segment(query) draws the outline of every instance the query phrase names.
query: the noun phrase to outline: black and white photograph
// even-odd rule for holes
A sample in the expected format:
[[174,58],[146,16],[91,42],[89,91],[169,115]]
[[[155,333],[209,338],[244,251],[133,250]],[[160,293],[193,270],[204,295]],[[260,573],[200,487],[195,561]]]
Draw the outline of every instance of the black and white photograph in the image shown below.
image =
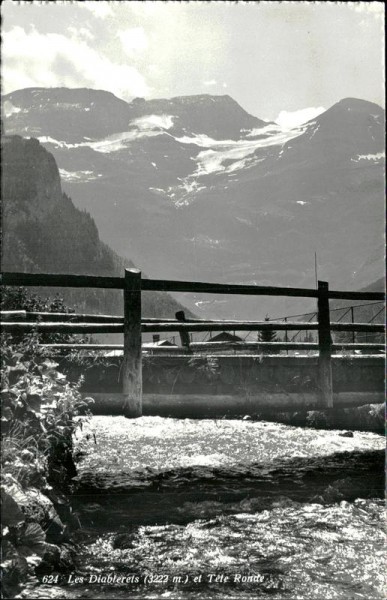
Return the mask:
[[1,7],[1,457],[2,597],[8,600],[148,600],[382,600],[386,597],[384,392],[385,388],[385,183],[384,2],[91,0],[33,1],[3,0]]

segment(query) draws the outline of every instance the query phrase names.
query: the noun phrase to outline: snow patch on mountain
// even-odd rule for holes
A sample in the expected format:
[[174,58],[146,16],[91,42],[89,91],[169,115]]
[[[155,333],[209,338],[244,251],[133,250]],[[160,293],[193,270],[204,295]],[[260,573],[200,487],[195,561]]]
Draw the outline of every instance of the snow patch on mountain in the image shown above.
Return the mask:
[[167,130],[172,128],[174,123],[174,116],[166,114],[156,115],[152,114],[150,115],[146,115],[131,121],[130,125],[136,127],[141,130],[158,129],[163,129]]
[[45,144],[51,144],[55,146],[57,148],[73,148],[78,146],[78,144],[69,144],[63,141],[60,141],[53,138],[49,136],[40,136],[36,138],[38,139],[40,143]]
[[385,159],[385,154],[384,152],[380,152],[375,154],[358,155],[354,158],[351,158],[351,161],[356,162],[363,160],[373,161],[377,161]]
[[[195,175],[199,176],[222,171],[226,173],[245,168],[249,165],[245,159],[254,154],[256,150],[272,146],[282,146],[290,140],[300,136],[304,132],[304,128],[296,128],[292,130],[282,130],[279,126],[273,125],[269,125],[260,129],[253,130],[245,137],[256,135],[264,136],[263,138],[257,139],[227,140],[214,140],[205,135],[184,136],[175,140],[181,143],[192,144],[207,148],[207,150],[201,151],[195,159],[198,163],[198,167]],[[224,166],[225,161],[233,163],[230,165]],[[264,159],[259,159],[253,163],[259,162]]]
[[320,128],[320,125],[315,121],[310,121],[307,126],[307,130],[306,130],[309,135],[309,140],[311,140]]
[[162,188],[149,187],[148,189],[153,192],[159,195],[167,195],[167,192]]
[[260,128],[255,128],[251,130],[243,130],[245,131],[249,131],[246,133],[246,137],[251,137],[281,133],[288,130],[284,128],[282,128],[278,125],[274,123],[272,123]]
[[[205,134],[194,134],[176,137],[166,131],[173,127],[174,116],[169,114],[156,115],[151,114],[132,120],[129,124],[130,130],[114,134],[102,139],[93,141],[85,138],[84,142],[70,143],[54,139],[49,136],[43,136],[37,137],[41,143],[52,144],[57,148],[73,149],[83,147],[88,147],[97,152],[108,154],[126,149],[130,144],[143,138],[166,134],[181,144],[197,146],[204,149],[193,159],[197,164],[196,172],[189,176],[194,178],[219,172],[230,173],[253,166],[263,160],[253,156],[256,150],[272,146],[282,146],[290,140],[301,135],[306,130],[302,128],[295,128],[291,130],[283,130],[278,125],[270,124],[259,129],[253,129],[249,131],[244,139],[236,140],[229,139],[223,140],[216,140]],[[186,182],[184,188],[190,187],[193,182]],[[185,188],[185,192],[190,192],[191,190]]]
[[221,247],[223,245],[222,244],[221,240],[212,238],[207,235],[200,234],[197,236],[193,236],[192,238],[188,238],[189,241],[202,247],[213,248]]
[[146,130],[138,131],[134,130],[115,134],[96,142],[78,144],[81,146],[88,146],[92,149],[98,152],[105,153],[117,152],[117,151],[125,149],[127,145],[139,139],[146,137],[152,137],[158,135],[158,132],[153,130]]
[[106,153],[116,152],[124,149],[131,143],[139,139],[146,137],[151,137],[159,135],[159,131],[155,130],[146,129],[141,131],[135,130],[117,133],[97,141],[87,141],[73,144],[62,141],[56,140],[48,136],[41,136],[37,139],[42,143],[49,143],[54,145],[58,148],[65,148],[70,149],[84,147],[88,147],[97,152]]
[[183,144],[191,145],[195,145],[201,147],[209,148],[215,145],[220,145],[228,143],[228,144],[233,143],[233,140],[215,140],[207,135],[205,134],[194,134],[190,136],[175,137],[176,141]]
[[257,132],[260,132],[259,138],[255,137],[251,139],[247,137],[241,140],[215,140],[204,134],[179,137],[173,138],[178,142],[185,144],[192,144],[203,148],[193,160],[197,163],[197,168],[193,173],[182,179],[178,185],[170,186],[166,191],[167,195],[177,208],[190,205],[196,198],[199,192],[207,189],[205,176],[221,173],[230,175],[242,170],[251,168],[264,161],[265,157],[254,155],[257,150],[271,146],[279,146],[283,148],[286,143],[304,133],[305,128],[296,128],[292,130],[283,130],[277,125],[270,124],[260,129],[249,130],[251,136],[257,136]]
[[166,194],[173,202],[177,208],[184,206],[188,206],[192,200],[192,196],[196,197],[196,194],[201,191],[206,189],[206,186],[199,184],[196,178],[192,176],[189,176],[183,179],[178,178],[182,183],[176,186],[171,186],[167,189]]
[[84,183],[87,182],[92,181],[102,176],[102,174],[96,174],[92,171],[87,170],[83,170],[71,172],[61,168],[60,167],[59,172],[62,179],[68,182],[80,182]]
[[8,118],[9,117],[13,114],[19,113],[22,109],[13,105],[10,101],[5,101],[3,107],[3,112],[4,116]]

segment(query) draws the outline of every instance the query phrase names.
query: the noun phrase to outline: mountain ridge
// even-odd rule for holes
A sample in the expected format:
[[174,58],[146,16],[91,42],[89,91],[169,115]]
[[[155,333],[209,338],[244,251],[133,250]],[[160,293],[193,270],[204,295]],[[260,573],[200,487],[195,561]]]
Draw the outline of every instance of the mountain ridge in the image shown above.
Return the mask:
[[[359,289],[383,275],[383,256],[379,249],[384,233],[384,111],[376,105],[360,99],[344,99],[302,126],[285,131],[275,124],[262,121],[234,108],[224,112],[206,94],[205,111],[198,101],[199,96],[189,96],[188,104],[179,100],[179,115],[172,99],[135,100],[122,106],[122,114],[105,108],[101,119],[85,104],[71,109],[61,106],[49,109],[36,100],[37,107],[21,108],[4,119],[8,131],[25,135],[35,134],[55,157],[59,166],[65,192],[73,197],[77,205],[93,215],[103,238],[121,255],[128,256],[151,276],[159,278],[305,287],[314,286],[314,252],[318,257],[319,276],[335,288]],[[286,301],[261,299],[258,305],[247,301],[197,296],[180,298],[206,317],[263,318],[266,313],[295,311]],[[212,105],[215,116],[206,120],[207,104]],[[220,98],[221,107],[230,107],[230,102]]]
[[[249,114],[234,100],[228,95],[219,95],[201,94],[189,96],[177,96],[169,99],[165,98],[157,98],[149,100],[142,98],[134,98],[130,103],[120,99],[110,92],[103,90],[94,90],[90,88],[38,88],[34,87],[14,91],[3,96],[3,108],[6,117],[14,115],[17,120],[22,121],[26,110],[34,110],[38,127],[52,126],[52,122],[44,123],[37,117],[44,112],[47,120],[47,111],[56,112],[64,109],[71,112],[79,109],[91,114],[82,116],[84,120],[94,116],[93,128],[100,119],[97,136],[107,132],[106,125],[106,115],[102,111],[111,111],[110,134],[121,128],[125,128],[125,124],[140,118],[149,113],[159,115],[171,110],[178,121],[181,117],[181,111],[185,112],[188,106],[191,111],[191,126],[197,129],[200,134],[204,126],[207,132],[216,137],[228,135],[237,140],[240,135],[240,129],[244,127],[260,127],[269,123]],[[171,124],[172,130],[177,134],[183,135],[185,128],[175,124]],[[224,113],[231,113],[233,118],[225,122]],[[73,141],[82,139],[73,133]],[[239,125],[234,126],[236,118]]]

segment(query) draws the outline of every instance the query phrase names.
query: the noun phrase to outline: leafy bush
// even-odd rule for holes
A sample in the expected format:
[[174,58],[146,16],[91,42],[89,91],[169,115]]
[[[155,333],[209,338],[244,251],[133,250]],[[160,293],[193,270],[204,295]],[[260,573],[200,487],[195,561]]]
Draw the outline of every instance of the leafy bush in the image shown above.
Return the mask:
[[1,336],[2,363],[1,368],[1,389],[2,465],[1,486],[2,508],[2,573],[4,591],[10,598],[16,593],[18,586],[42,564],[47,555],[60,555],[60,550],[52,544],[66,541],[66,526],[61,520],[71,516],[71,510],[63,493],[71,488],[71,479],[76,473],[72,457],[72,435],[83,423],[79,416],[87,413],[88,402],[81,399],[79,391],[80,382],[75,385],[68,382],[65,376],[57,370],[58,365],[46,356],[44,351],[38,347],[36,334],[30,334],[19,341],[8,335]]
[[[3,311],[24,310],[28,312],[48,312],[73,313],[74,311],[66,306],[60,295],[56,295],[55,298],[48,298],[42,297],[28,291],[23,287],[3,286],[0,304],[0,309]],[[82,339],[78,336],[60,333],[44,333],[40,334],[39,341],[42,343],[63,343],[76,342],[81,343]],[[24,339],[24,334],[13,335],[12,339],[20,342]]]
[[30,311],[53,312],[60,312],[69,313],[74,312],[65,305],[63,299],[58,295],[54,298],[44,298],[28,291],[24,287],[4,286],[2,289],[2,294],[0,302],[1,310],[23,310]]

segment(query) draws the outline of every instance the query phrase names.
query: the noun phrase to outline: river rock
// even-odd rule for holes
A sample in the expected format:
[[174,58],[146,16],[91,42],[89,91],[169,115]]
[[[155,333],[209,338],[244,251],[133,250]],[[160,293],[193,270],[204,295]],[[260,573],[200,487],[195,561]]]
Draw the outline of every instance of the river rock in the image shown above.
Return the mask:
[[134,547],[133,540],[133,534],[131,533],[122,533],[124,534],[120,534],[116,535],[113,541],[113,548],[116,549],[129,549]]
[[25,494],[28,499],[28,503],[24,509],[27,516],[34,521],[40,523],[45,531],[47,541],[51,543],[58,543],[62,540],[65,529],[64,525],[59,517],[52,501],[46,496],[38,490],[31,488],[25,491]]

